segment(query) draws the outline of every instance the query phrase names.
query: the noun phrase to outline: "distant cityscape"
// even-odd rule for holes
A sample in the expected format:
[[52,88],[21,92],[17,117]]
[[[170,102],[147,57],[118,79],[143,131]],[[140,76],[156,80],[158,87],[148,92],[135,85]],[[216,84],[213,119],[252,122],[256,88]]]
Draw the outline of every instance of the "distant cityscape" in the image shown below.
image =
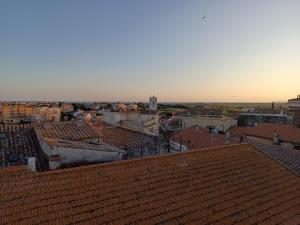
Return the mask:
[[[275,130],[279,132],[278,144],[285,145],[296,149],[300,149],[300,141],[285,138],[285,131],[281,133],[281,129],[290,129],[296,133],[300,133],[300,96],[294,99],[290,99],[287,104],[272,103],[266,104],[209,104],[205,103],[193,104],[160,104],[157,97],[151,96],[148,103],[141,102],[137,103],[77,103],[55,102],[48,103],[42,102],[5,102],[0,105],[1,141],[1,166],[20,165],[32,162],[41,170],[56,169],[85,164],[92,164],[118,160],[179,152],[195,149],[219,146],[244,142],[247,136],[266,140],[270,139],[270,144],[275,141],[273,134]],[[258,131],[263,128],[269,131],[261,135]],[[84,154],[86,149],[90,150],[88,156]],[[16,149],[16,144],[22,148]],[[14,140],[15,144],[8,140]]]

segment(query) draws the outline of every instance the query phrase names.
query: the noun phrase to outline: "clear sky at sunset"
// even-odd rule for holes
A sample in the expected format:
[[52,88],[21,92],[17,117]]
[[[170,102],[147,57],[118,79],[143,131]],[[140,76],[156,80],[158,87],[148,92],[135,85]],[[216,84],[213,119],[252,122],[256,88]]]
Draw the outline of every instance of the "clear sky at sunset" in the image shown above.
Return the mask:
[[104,1],[80,0],[0,0],[0,100],[89,100],[93,101],[112,100],[130,101],[147,100],[150,95],[157,95],[160,101],[188,101],[192,102],[209,101],[246,102],[280,101],[295,97],[300,93],[300,0],[242,0],[232,1],[222,0],[218,1],[160,0],[110,0]]

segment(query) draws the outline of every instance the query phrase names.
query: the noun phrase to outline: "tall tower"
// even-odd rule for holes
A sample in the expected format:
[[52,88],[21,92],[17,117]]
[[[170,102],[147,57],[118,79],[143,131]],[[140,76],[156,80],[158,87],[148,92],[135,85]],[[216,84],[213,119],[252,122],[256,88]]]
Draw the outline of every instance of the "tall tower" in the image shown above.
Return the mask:
[[149,98],[149,107],[150,111],[157,111],[157,97],[153,96]]

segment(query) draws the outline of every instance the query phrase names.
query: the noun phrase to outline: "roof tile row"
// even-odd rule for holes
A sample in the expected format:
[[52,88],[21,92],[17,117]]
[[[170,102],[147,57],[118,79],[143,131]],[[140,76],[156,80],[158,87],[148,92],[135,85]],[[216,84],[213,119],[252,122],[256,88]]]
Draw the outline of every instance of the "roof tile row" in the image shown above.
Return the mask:
[[28,172],[22,167],[0,170],[0,224],[35,224],[48,223],[66,224],[70,223],[93,224],[236,224],[252,224],[256,223],[267,224],[276,223],[299,224],[300,205],[300,179],[287,169],[249,145],[237,145],[204,150],[173,154],[165,156],[146,158],[64,170],[41,173]]

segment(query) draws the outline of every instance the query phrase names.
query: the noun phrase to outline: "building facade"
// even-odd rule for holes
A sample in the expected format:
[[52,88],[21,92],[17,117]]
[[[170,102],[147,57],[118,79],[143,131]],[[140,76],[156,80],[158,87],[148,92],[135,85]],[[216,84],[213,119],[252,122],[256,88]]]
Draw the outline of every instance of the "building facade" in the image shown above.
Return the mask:
[[149,98],[149,110],[152,111],[157,111],[157,97],[153,96]]
[[293,125],[298,126],[296,127],[300,127],[300,95],[298,95],[297,98],[288,100],[288,105],[289,111],[293,116]]
[[159,133],[158,118],[158,114],[156,113],[150,113],[130,112],[103,112],[103,122],[116,126],[123,126],[140,132],[148,134],[157,136]]
[[177,116],[179,117],[181,122],[180,123],[181,129],[188,128],[197,125],[205,129],[215,129],[219,131],[217,132],[222,132],[224,133],[229,129],[236,126],[237,124],[236,120],[226,116],[217,116],[198,115],[194,116]]
[[32,106],[30,105],[15,103],[13,104],[2,104],[2,119],[4,123],[15,123],[30,122],[32,113]]
[[52,108],[46,107],[34,107],[32,111],[31,121],[34,122],[60,122],[61,118],[61,108],[57,107],[50,107]]
[[289,120],[289,116],[286,114],[281,113],[279,114],[272,114],[252,113],[243,113],[239,115],[238,116],[237,125],[240,126],[254,126],[257,124],[265,123],[284,124],[288,124],[290,119]]
[[72,104],[70,103],[62,103],[61,108],[62,108],[62,112],[70,112],[74,111],[74,108]]

